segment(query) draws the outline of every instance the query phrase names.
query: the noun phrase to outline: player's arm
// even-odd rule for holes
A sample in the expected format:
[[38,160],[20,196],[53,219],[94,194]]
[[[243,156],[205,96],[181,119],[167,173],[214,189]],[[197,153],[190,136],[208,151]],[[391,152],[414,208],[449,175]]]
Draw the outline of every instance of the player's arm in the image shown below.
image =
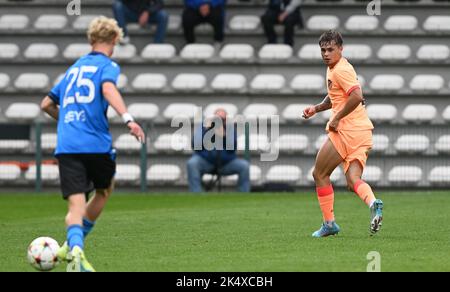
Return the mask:
[[328,95],[323,99],[323,101],[322,102],[316,105],[309,107],[305,109],[304,110],[302,115],[304,119],[307,119],[313,116],[317,113],[328,110],[332,108],[332,104],[330,99]]
[[123,119],[126,124],[130,130],[130,134],[134,136],[143,144],[145,140],[145,135],[140,125],[136,123],[131,115],[127,112],[127,108],[120,93],[112,82],[103,82],[102,89],[103,95],[108,102],[113,108]]
[[56,120],[58,120],[59,114],[59,106],[48,96],[47,96],[42,100],[41,105],[41,109],[45,112],[50,116]]
[[329,129],[333,131],[337,131],[337,128],[340,120],[348,115],[356,109],[360,103],[362,103],[364,99],[363,98],[362,92],[360,88],[357,88],[352,91],[349,96],[344,108],[335,115],[332,121],[330,121],[329,128]]

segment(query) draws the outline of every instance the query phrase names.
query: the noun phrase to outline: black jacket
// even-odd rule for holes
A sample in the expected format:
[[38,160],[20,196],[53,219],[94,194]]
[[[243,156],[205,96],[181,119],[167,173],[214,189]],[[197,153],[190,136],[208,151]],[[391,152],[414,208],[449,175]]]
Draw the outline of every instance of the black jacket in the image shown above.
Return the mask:
[[145,11],[149,11],[150,13],[151,14],[156,12],[162,9],[164,5],[163,0],[121,0],[128,8],[134,11],[138,14],[140,14]]

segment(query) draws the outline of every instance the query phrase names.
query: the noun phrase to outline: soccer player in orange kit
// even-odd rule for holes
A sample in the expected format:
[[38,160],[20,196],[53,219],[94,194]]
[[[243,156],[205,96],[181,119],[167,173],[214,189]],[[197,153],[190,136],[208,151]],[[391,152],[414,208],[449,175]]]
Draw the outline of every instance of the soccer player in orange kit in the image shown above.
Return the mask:
[[383,202],[376,198],[370,186],[365,182],[361,178],[369,152],[372,147],[372,134],[373,126],[366,113],[362,91],[353,66],[342,56],[343,46],[343,39],[339,32],[332,30],[324,33],[319,40],[323,60],[328,67],[327,72],[327,86],[328,94],[320,104],[306,108],[303,112],[303,116],[306,120],[319,112],[332,109],[332,115],[327,125],[328,138],[317,154],[313,175],[316,185],[316,189],[324,221],[320,229],[313,233],[312,237],[324,237],[338,234],[341,228],[335,223],[334,211],[334,193],[330,178],[331,174],[342,162],[347,181],[348,188],[356,193],[370,209],[371,216],[370,225],[370,231],[373,235],[381,229]]

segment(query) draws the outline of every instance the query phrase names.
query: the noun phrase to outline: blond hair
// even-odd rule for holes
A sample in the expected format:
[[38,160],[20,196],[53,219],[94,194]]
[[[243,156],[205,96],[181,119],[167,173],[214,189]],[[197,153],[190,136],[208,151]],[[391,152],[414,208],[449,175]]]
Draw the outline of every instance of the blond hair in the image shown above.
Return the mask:
[[96,18],[90,23],[89,28],[87,34],[90,44],[92,45],[96,43],[107,43],[112,44],[119,40],[123,37],[123,31],[118,25],[117,21],[115,19],[109,18],[102,16]]

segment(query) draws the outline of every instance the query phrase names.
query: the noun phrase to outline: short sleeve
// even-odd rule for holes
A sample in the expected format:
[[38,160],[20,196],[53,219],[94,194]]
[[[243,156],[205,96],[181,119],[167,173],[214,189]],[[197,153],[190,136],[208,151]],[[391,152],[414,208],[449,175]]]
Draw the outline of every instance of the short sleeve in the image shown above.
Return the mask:
[[64,82],[64,77],[59,83],[52,88],[48,95],[52,100],[55,104],[59,105],[60,103],[60,99],[62,83]]
[[340,85],[347,95],[347,96],[351,94],[354,90],[359,89],[361,88],[360,84],[357,78],[356,74],[354,70],[344,69],[346,70],[339,70],[335,72],[335,77],[338,84]]
[[101,84],[105,83],[106,82],[111,82],[117,85],[117,83],[120,73],[120,67],[117,63],[113,62],[112,62],[103,68],[101,79]]

